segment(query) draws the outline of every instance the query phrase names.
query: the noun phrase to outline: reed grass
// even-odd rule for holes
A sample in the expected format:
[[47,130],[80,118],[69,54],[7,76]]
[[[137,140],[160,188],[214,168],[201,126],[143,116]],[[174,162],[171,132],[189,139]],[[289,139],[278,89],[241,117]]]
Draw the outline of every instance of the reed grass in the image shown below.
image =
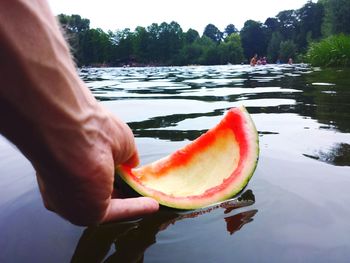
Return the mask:
[[312,43],[309,48],[306,55],[307,60],[310,64],[314,66],[333,67],[350,67],[350,35],[338,34],[340,35],[334,35],[322,40],[322,41],[316,43]]

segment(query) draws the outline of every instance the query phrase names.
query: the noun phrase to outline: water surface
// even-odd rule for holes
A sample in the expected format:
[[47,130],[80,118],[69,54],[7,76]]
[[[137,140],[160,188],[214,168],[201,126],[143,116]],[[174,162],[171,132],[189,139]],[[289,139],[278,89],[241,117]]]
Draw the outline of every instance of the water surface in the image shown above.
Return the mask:
[[134,132],[143,164],[156,160],[176,150],[214,126],[228,109],[240,105],[245,105],[251,114],[259,132],[260,144],[260,157],[256,172],[242,195],[228,202],[202,210],[186,212],[163,209],[157,214],[137,220],[87,229],[71,225],[43,208],[31,165],[17,150],[4,139],[0,137],[0,210],[0,262],[92,262],[96,261],[119,262],[347,262],[350,257],[350,212],[349,205],[350,167],[350,70],[323,70],[302,65],[273,65],[260,67],[240,66],[123,68],[95,68],[81,69],[79,73],[100,103],[127,122]]

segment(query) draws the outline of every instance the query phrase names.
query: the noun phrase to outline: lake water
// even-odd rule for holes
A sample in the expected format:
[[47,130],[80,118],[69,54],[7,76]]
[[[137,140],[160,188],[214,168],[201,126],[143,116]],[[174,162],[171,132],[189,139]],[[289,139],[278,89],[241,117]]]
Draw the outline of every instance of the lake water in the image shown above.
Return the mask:
[[156,160],[178,149],[215,125],[229,108],[244,104],[251,114],[259,132],[260,144],[260,156],[256,172],[240,197],[204,210],[185,212],[163,209],[159,213],[131,222],[116,223],[96,228],[86,228],[73,226],[43,208],[35,179],[35,173],[29,162],[11,145],[4,138],[0,137],[0,262],[142,262],[294,262],[349,262],[350,246],[350,70],[323,70],[302,65],[274,65],[261,67],[239,66],[131,68],[80,69],[80,74],[98,100],[110,110],[128,123],[134,132],[142,164]]

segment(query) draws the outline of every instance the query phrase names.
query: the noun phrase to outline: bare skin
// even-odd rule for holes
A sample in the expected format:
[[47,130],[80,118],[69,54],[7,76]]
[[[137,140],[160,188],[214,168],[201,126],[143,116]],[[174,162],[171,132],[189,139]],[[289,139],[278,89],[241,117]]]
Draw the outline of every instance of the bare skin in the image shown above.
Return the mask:
[[115,166],[126,162],[133,166],[138,165],[138,156],[132,132],[128,126],[103,108],[94,98],[89,90],[78,76],[68,48],[57,23],[45,0],[2,0],[0,6],[0,132],[17,146],[30,161],[37,172],[38,183],[45,206],[76,225],[91,225],[128,218],[158,211],[159,205],[155,200],[148,198],[113,199],[113,187]]

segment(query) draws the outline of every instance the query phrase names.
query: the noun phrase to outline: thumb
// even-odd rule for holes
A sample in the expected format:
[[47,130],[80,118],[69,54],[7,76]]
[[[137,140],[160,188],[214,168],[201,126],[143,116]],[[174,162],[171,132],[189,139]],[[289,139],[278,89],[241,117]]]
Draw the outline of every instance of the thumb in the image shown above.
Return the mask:
[[136,197],[138,198],[116,199],[111,199],[105,215],[101,223],[105,223],[107,222],[131,218],[152,213],[158,211],[159,205],[157,201],[151,198],[147,197]]

